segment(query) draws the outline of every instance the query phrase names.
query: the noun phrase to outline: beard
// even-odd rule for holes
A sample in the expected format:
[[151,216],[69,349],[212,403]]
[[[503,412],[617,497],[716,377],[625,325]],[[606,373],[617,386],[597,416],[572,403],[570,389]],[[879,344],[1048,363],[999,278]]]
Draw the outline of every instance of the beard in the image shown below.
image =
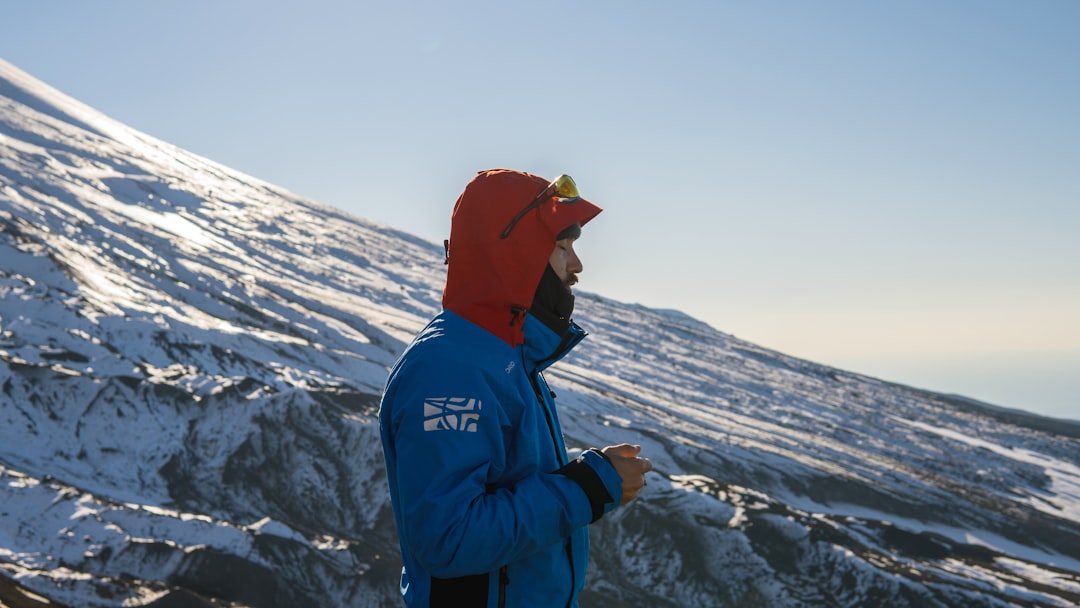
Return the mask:
[[539,320],[560,335],[564,335],[570,324],[570,318],[574,308],[575,298],[570,287],[577,282],[577,275],[572,273],[562,280],[549,264],[545,270],[537,289],[530,310]]

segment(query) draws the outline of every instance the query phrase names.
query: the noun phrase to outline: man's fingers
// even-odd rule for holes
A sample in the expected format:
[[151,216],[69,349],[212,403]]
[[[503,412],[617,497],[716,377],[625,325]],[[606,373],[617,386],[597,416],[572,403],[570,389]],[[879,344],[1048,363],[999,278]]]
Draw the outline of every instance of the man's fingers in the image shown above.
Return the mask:
[[635,457],[641,450],[641,445],[633,445],[625,443],[605,448],[605,452],[609,451],[620,457]]
[[647,458],[638,455],[643,451],[640,445],[624,443],[605,447],[602,451],[612,462],[623,481],[623,499],[621,504],[625,504],[636,498],[643,487],[647,485],[646,474],[653,470],[652,462]]

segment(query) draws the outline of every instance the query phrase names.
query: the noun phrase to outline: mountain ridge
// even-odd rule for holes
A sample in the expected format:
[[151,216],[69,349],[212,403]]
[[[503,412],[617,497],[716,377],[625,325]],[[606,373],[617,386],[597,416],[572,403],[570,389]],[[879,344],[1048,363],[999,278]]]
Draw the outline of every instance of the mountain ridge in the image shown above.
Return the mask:
[[[400,231],[337,211],[127,128],[0,62],[0,480],[0,602],[31,601],[16,587],[60,605],[395,605],[400,564],[383,474],[375,413],[387,368],[438,307],[443,273],[442,248]],[[575,318],[592,334],[572,356],[549,371],[569,445],[579,448],[625,440],[642,444],[658,470],[641,499],[595,526],[585,606],[638,601],[659,606],[1011,606],[1080,604],[1080,441],[1067,424],[1012,415],[960,398],[914,389],[790,357],[735,338],[676,311],[657,311],[581,291]]]

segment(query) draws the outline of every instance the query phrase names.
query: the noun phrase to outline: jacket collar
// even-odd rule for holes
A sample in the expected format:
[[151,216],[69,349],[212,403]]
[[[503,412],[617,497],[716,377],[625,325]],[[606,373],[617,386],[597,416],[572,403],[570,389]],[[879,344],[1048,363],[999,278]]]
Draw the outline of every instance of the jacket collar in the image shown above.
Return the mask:
[[532,314],[530,313],[525,316],[523,327],[524,332],[523,357],[530,372],[537,372],[542,371],[562,358],[587,336],[587,332],[572,321],[566,333],[561,336],[551,329]]

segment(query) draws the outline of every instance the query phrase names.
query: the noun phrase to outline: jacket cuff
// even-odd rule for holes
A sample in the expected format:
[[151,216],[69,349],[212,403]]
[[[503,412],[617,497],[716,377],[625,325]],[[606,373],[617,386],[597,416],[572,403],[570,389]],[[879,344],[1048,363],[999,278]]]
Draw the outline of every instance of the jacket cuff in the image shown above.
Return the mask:
[[591,449],[584,452],[577,458],[555,472],[565,476],[579,485],[587,496],[592,510],[592,519],[590,523],[595,522],[606,513],[614,509],[621,499],[621,479],[606,457],[596,449]]

